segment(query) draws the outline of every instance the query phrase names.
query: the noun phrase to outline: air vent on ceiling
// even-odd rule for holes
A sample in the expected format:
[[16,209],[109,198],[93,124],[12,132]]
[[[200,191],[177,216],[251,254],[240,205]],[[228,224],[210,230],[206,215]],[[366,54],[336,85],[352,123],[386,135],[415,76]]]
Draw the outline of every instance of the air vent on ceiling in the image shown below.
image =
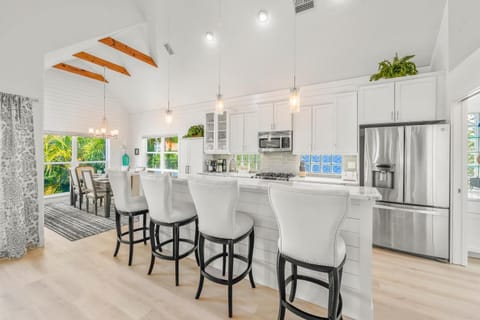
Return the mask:
[[293,0],[294,2],[295,10],[296,14],[309,10],[314,8],[314,0]]
[[169,43],[165,43],[164,46],[165,49],[169,55],[174,55],[174,52],[172,48]]

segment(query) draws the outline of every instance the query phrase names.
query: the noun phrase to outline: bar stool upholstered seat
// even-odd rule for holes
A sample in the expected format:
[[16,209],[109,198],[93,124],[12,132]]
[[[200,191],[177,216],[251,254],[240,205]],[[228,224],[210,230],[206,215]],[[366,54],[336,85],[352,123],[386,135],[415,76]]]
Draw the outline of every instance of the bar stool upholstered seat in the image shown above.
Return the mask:
[[[114,256],[117,256],[121,243],[128,244],[129,246],[129,258],[128,265],[132,265],[134,244],[142,242],[146,244],[149,238],[146,233],[147,229],[146,223],[148,210],[148,206],[145,197],[141,196],[132,196],[130,184],[130,179],[127,171],[113,170],[108,170],[108,174],[111,188],[115,199],[115,216],[117,236],[117,242],[114,254]],[[128,217],[128,231],[122,233],[121,226],[121,216],[125,216]],[[134,228],[134,218],[138,216],[143,217],[143,227]],[[142,236],[140,239],[134,240],[134,233],[138,231],[142,231]],[[128,239],[124,239],[122,238],[128,234]]]
[[[178,287],[179,283],[179,260],[186,257],[194,252],[198,263],[198,257],[196,252],[198,241],[198,220],[194,204],[176,200],[173,204],[172,195],[172,183],[170,175],[164,174],[160,174],[142,173],[141,178],[142,185],[147,201],[149,210],[150,222],[151,261],[148,274],[151,274],[155,263],[155,258],[157,258],[175,261],[175,282]],[[190,224],[195,222],[195,234],[193,240],[180,237],[180,227]],[[172,228],[172,238],[165,241],[160,241],[160,226]],[[161,247],[172,242],[173,251],[171,255],[164,254]],[[180,242],[191,244],[191,247],[184,252],[180,254]]]
[[[252,270],[252,263],[254,243],[254,220],[246,214],[236,210],[239,193],[238,183],[236,179],[204,177],[189,179],[189,187],[199,218],[199,243],[198,248],[200,264],[200,279],[195,299],[200,297],[205,277],[214,282],[228,286],[228,316],[232,317],[232,286],[249,275],[251,287],[255,288]],[[206,267],[221,257],[222,259],[222,273],[224,278],[228,260],[227,279],[217,277],[206,271]],[[205,240],[223,245],[223,252],[215,255],[205,261]],[[247,257],[234,253],[234,244],[248,237],[249,241]],[[246,263],[246,268],[241,274],[234,277],[233,271],[235,258]]]
[[[269,199],[279,226],[279,233],[277,267],[277,273],[279,292],[279,310],[278,319],[284,319],[286,309],[305,319],[325,319],[332,320],[342,319],[342,298],[340,293],[343,267],[346,259],[346,245],[340,234],[340,227],[348,213],[350,206],[349,192],[342,190],[320,189],[316,187],[300,187],[272,184],[269,188]],[[329,289],[328,310],[328,318],[316,316],[299,309],[292,304],[295,298],[298,280],[308,281]],[[297,269],[299,267],[328,274],[328,282],[309,276],[298,274]],[[286,260],[291,264],[292,275],[285,279],[285,270]],[[286,298],[286,286],[291,283],[289,302]]]

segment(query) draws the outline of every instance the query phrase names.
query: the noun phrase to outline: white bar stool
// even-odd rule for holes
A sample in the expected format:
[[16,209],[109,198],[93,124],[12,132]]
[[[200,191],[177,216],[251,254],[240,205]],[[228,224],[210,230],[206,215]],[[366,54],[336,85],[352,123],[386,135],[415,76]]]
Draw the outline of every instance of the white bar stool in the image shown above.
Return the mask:
[[[108,175],[112,191],[115,199],[114,203],[115,207],[115,216],[117,236],[117,242],[114,254],[114,258],[117,256],[121,243],[129,244],[129,259],[128,266],[132,264],[134,244],[142,242],[146,243],[149,238],[146,233],[147,229],[146,225],[146,221],[148,210],[148,206],[145,197],[141,196],[131,196],[130,181],[127,171],[113,170],[108,170]],[[121,215],[128,217],[128,231],[122,233],[121,226]],[[143,226],[138,228],[134,228],[134,217],[141,216],[143,217]],[[137,240],[134,240],[134,233],[138,231],[142,231],[143,237]],[[122,237],[128,234],[128,240],[124,240]]]
[[[140,177],[144,193],[148,204],[150,220],[151,263],[148,272],[149,276],[153,269],[156,257],[162,259],[175,261],[175,285],[179,286],[179,260],[184,258],[194,252],[198,265],[199,263],[198,256],[196,251],[198,242],[198,220],[194,205],[190,203],[179,201],[172,203],[172,183],[170,175],[166,174],[162,174],[142,173]],[[180,227],[195,222],[195,235],[193,240],[180,237]],[[162,242],[160,240],[160,226],[172,228],[172,238]],[[163,253],[162,246],[172,243],[173,250],[172,255],[167,255]],[[179,246],[181,242],[189,244],[193,246],[183,253],[179,253]]]
[[[305,319],[319,319],[330,320],[342,319],[342,298],[340,293],[343,267],[346,259],[346,246],[339,229],[349,210],[350,206],[349,191],[333,190],[303,187],[302,188],[275,184],[270,184],[269,189],[269,199],[279,225],[280,236],[278,244],[277,272],[280,301],[278,319],[284,319],[286,309]],[[316,316],[299,309],[292,304],[296,295],[297,280],[309,281],[329,289],[328,310],[328,318]],[[328,274],[328,283],[315,278],[297,273],[297,266],[308,269]],[[287,260],[292,266],[292,275],[285,279],[285,266]],[[291,288],[289,302],[286,298],[286,286],[291,282]]]
[[[232,286],[240,281],[249,275],[251,287],[255,288],[252,270],[252,263],[254,243],[254,220],[246,214],[236,210],[239,192],[237,179],[204,177],[202,178],[189,178],[189,185],[190,190],[199,218],[199,246],[198,246],[200,265],[200,277],[198,289],[195,298],[199,299],[203,287],[204,277],[214,282],[228,286],[228,315],[232,318]],[[223,276],[225,276],[226,259],[228,256],[228,268],[227,279],[214,276],[206,271],[206,267],[211,263],[220,258],[223,258]],[[205,240],[223,245],[223,252],[213,256],[206,261],[204,253]],[[234,253],[234,244],[249,237],[248,256],[246,257]],[[247,263],[246,269],[239,275],[234,277],[233,273],[234,263],[234,258]]]

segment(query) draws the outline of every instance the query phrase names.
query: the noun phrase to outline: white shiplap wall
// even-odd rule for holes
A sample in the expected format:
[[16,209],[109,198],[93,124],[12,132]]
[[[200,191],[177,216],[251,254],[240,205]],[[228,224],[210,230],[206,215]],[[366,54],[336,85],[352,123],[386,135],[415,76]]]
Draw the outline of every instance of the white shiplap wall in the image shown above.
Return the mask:
[[[103,83],[98,81],[86,78],[56,70],[48,70],[45,72],[44,85],[44,107],[43,128],[44,132],[51,132],[83,134],[87,134],[90,127],[99,127],[103,116]],[[106,92],[107,119],[109,122],[109,127],[120,130],[119,139],[111,141],[111,145],[110,163],[112,167],[117,167],[121,165],[122,146],[127,144],[129,116],[121,101],[112,96],[107,83]]]

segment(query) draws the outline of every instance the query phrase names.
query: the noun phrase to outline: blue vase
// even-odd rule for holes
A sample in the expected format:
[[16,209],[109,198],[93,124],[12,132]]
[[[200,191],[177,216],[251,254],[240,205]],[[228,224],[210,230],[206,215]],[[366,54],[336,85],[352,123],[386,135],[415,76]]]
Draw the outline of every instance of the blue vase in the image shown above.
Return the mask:
[[128,155],[126,152],[122,157],[122,164],[124,167],[128,167],[129,165],[130,160]]

